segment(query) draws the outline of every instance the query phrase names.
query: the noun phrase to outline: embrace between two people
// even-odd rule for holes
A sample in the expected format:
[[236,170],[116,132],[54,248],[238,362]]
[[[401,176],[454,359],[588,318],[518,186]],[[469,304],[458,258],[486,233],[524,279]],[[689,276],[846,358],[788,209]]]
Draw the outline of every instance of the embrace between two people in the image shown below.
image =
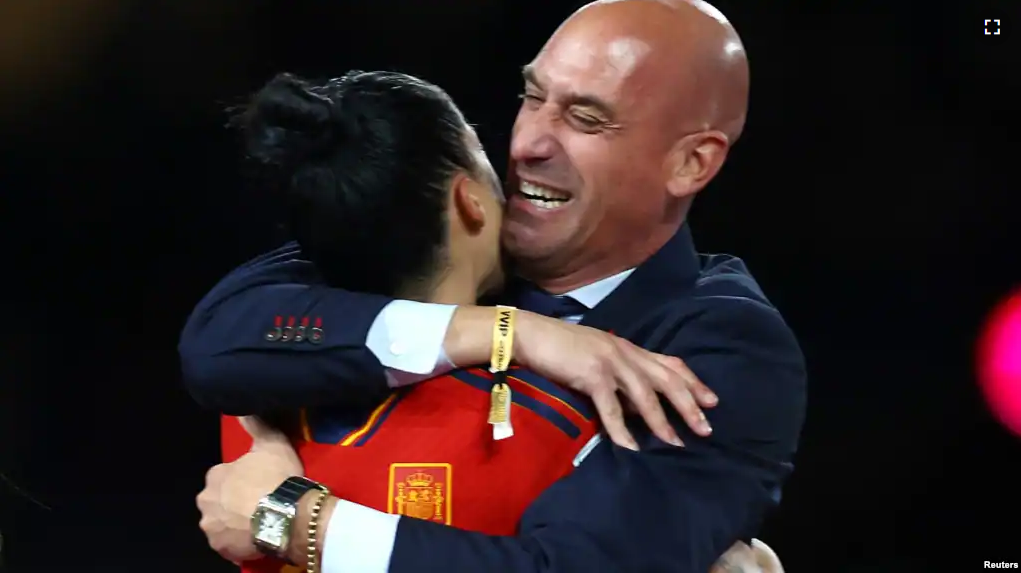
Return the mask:
[[[588,399],[601,436],[576,468],[567,467],[581,448],[528,469],[538,475],[549,469],[552,481],[513,516],[514,535],[471,532],[419,519],[376,515],[374,505],[328,495],[309,556],[300,542],[273,551],[295,563],[318,559],[323,572],[430,570],[415,555],[440,554],[444,570],[529,571],[707,571],[741,559],[750,567],[780,568],[774,554],[751,538],[789,473],[804,413],[805,367],[795,338],[738,258],[695,254],[686,220],[692,199],[715,176],[744,127],[749,75],[741,41],[720,13],[704,2],[621,0],[592,3],[571,16],[525,69],[522,102],[512,134],[510,181],[502,187],[472,127],[442,89],[416,78],[391,72],[353,72],[321,84],[283,73],[269,83],[236,118],[249,157],[263,166],[264,183],[284,192],[294,244],[236,269],[205,297],[185,327],[180,347],[186,384],[199,401],[232,416],[305,409],[402,393],[424,396],[456,365],[486,364],[491,357],[494,308],[476,305],[481,297],[502,290],[502,301],[518,306],[513,358],[522,368]],[[213,548],[236,563],[258,557],[250,517],[279,483],[306,470],[287,436],[252,420],[253,451],[211,470],[199,501],[203,527]],[[322,316],[319,344],[284,344],[264,337],[270,316]],[[308,523],[308,499],[295,504],[295,524]]]

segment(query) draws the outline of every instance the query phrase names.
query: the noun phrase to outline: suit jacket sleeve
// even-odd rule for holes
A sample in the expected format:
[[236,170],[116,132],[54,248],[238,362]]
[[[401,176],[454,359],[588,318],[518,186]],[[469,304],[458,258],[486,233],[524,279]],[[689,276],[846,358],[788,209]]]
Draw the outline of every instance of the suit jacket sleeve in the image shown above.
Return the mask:
[[661,351],[681,357],[720,396],[720,404],[708,413],[715,432],[709,439],[697,439],[678,418],[673,423],[687,445],[679,449],[657,440],[637,420],[631,424],[642,451],[632,452],[601,441],[573,473],[550,487],[525,513],[516,537],[493,537],[408,518],[400,519],[390,565],[391,573],[445,573],[451,571],[485,571],[489,573],[689,572],[705,573],[730,545],[761,524],[766,510],[777,503],[779,487],[789,472],[803,418],[806,379],[802,356],[792,334],[774,309],[746,299],[721,299],[690,313],[680,311],[671,324],[677,328],[667,335]]
[[[386,377],[380,362],[365,346],[366,336],[375,318],[391,300],[387,297],[350,292],[323,286],[310,262],[302,260],[297,245],[290,244],[250,262],[230,273],[197,305],[182,331],[179,348],[184,382],[192,395],[202,405],[233,415],[263,414],[280,409],[342,402],[354,395],[375,397],[387,391]],[[298,325],[303,318],[309,318],[309,327],[320,321],[323,337],[321,343],[274,341],[266,339],[278,316],[286,323],[292,316]]]

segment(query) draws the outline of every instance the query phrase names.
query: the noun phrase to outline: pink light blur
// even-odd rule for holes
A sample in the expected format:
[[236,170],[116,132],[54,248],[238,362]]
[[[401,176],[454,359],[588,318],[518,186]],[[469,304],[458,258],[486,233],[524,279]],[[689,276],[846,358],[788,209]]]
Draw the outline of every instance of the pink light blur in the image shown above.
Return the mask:
[[978,382],[988,405],[994,417],[1010,431],[1021,437],[1021,289],[995,308],[991,314],[984,328],[978,347]]

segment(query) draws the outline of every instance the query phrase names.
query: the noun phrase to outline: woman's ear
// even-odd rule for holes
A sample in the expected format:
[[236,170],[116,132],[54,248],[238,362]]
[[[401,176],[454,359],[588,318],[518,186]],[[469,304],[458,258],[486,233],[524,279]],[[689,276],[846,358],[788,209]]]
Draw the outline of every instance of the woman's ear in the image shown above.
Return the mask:
[[452,216],[456,216],[465,230],[472,234],[479,232],[484,227],[486,220],[485,208],[477,195],[483,188],[470,178],[467,174],[460,173],[454,177],[451,186],[451,194],[450,201],[452,209]]

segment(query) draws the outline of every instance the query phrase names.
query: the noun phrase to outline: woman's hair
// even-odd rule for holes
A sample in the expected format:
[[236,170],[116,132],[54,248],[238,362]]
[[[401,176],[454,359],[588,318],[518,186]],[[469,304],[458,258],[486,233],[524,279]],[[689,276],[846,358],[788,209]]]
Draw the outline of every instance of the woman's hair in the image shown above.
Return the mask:
[[282,190],[288,206],[287,226],[292,235],[329,285],[356,291],[392,295],[420,287],[446,263],[448,184],[458,171],[476,172],[477,167],[465,138],[465,120],[448,95],[440,87],[402,73],[352,71],[341,77],[320,83],[280,73],[254,95],[232,122],[243,134],[246,155],[260,168],[255,171],[259,183]]

